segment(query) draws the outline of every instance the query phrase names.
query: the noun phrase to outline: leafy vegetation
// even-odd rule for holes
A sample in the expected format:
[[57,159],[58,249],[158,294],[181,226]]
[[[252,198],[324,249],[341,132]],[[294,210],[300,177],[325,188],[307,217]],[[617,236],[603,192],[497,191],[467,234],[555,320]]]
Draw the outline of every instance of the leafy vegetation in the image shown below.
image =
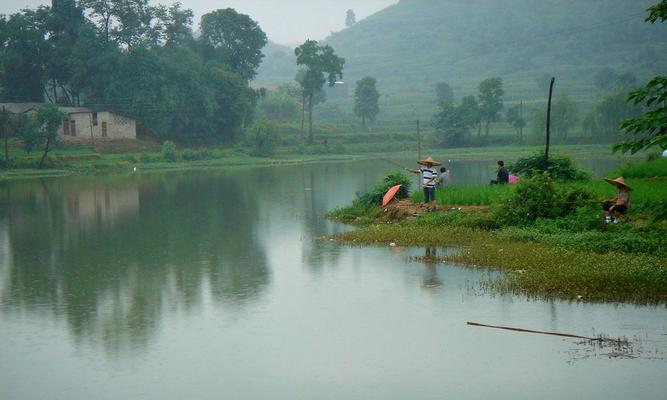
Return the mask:
[[551,155],[548,160],[548,164],[545,171],[545,162],[544,153],[537,153],[531,156],[521,158],[509,166],[509,169],[512,173],[530,178],[537,175],[540,175],[545,172],[552,179],[566,181],[582,181],[590,179],[591,174],[578,168],[573,162],[571,158],[566,156]]
[[247,16],[230,9],[218,10],[202,16],[201,35],[195,37],[192,31],[192,11],[180,8],[178,2],[170,7],[149,5],[146,0],[62,0],[36,9],[26,9],[9,16],[0,16],[0,100],[8,102],[48,102],[65,106],[87,106],[95,110],[110,111],[136,119],[139,131],[152,136],[159,141],[170,140],[189,145],[233,142],[240,134],[243,123],[251,121],[257,96],[248,83],[262,58],[261,49],[267,40],[258,25]]
[[355,90],[355,100],[354,111],[357,116],[362,118],[362,125],[363,129],[367,129],[366,120],[374,121],[379,111],[378,101],[380,96],[376,86],[376,79],[369,76],[358,81]]
[[380,210],[383,197],[390,188],[396,185],[401,185],[394,197],[398,199],[408,198],[411,184],[411,179],[401,171],[391,173],[386,176],[379,182],[375,186],[371,192],[359,193],[350,206],[339,208],[328,213],[326,217],[343,222],[353,222],[358,224],[371,222]]
[[308,143],[312,145],[314,141],[312,124],[312,120],[315,94],[322,89],[325,82],[331,87],[335,85],[337,79],[342,78],[342,72],[345,59],[337,56],[331,46],[325,45],[318,45],[317,41],[311,40],[306,40],[303,44],[295,49],[296,63],[305,67],[303,77],[298,81],[303,91],[304,99],[308,101],[309,128]]

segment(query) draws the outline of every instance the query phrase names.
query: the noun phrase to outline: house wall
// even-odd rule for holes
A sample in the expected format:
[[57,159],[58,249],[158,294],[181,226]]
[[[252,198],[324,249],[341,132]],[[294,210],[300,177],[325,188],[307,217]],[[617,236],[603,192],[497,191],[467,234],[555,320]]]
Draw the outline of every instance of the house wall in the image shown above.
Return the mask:
[[[113,139],[119,139],[123,138],[136,139],[136,121],[110,112],[98,112],[96,125],[93,117],[94,113],[84,112],[77,112],[73,113],[69,113],[69,133],[63,124],[57,133],[62,137],[69,140],[78,139],[91,139],[91,123],[92,125],[92,137],[96,139],[100,138]],[[75,135],[72,135],[71,125],[74,120]],[[104,126],[106,123],[106,135],[104,135]]]

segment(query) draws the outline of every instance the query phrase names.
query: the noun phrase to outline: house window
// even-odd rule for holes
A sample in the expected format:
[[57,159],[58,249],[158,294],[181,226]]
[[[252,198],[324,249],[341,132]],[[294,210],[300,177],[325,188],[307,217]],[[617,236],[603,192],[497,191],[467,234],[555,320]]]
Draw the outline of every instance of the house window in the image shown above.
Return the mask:
[[64,119],[63,122],[63,134],[66,135],[70,135],[69,122],[69,120],[68,119]]
[[104,121],[102,123],[102,137],[107,137],[107,123],[108,122]]
[[70,120],[70,130],[71,136],[76,136],[76,124],[75,120]]
[[93,126],[98,126],[98,113],[96,112],[92,112],[92,120]]

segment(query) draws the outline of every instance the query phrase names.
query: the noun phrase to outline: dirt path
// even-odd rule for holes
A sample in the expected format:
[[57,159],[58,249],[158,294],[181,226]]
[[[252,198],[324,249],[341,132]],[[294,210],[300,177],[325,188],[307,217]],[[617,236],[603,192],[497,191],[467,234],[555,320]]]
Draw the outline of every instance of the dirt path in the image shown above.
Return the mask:
[[446,205],[436,204],[432,206],[427,206],[423,204],[414,203],[409,199],[404,199],[393,201],[385,207],[383,209],[384,214],[390,219],[399,221],[407,218],[416,217],[427,212],[433,212],[456,211],[467,213],[474,212],[486,212],[489,207],[485,206],[455,205]]

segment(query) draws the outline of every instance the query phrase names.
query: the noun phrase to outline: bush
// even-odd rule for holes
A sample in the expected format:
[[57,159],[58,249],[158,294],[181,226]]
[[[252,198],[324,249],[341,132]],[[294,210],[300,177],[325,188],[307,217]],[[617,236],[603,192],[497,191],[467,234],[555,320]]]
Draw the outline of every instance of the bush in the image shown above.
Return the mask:
[[561,218],[573,213],[580,207],[585,206],[594,200],[594,195],[582,187],[557,185],[547,172],[530,178],[522,179],[492,212],[492,218],[502,225],[519,225],[535,221],[542,218],[546,219]]
[[370,205],[371,204],[381,205],[383,197],[390,188],[396,185],[402,185],[394,197],[398,199],[408,198],[410,189],[411,182],[410,177],[399,171],[388,174],[382,181],[377,183],[372,191],[358,195],[359,200],[364,204]]
[[187,161],[204,160],[213,158],[211,151],[206,148],[202,148],[200,149],[186,149],[181,152],[181,158]]
[[177,160],[177,151],[176,146],[173,141],[166,140],[168,141],[163,142],[161,152],[162,157],[165,161],[174,162]]
[[246,140],[251,149],[251,155],[262,157],[270,157],[274,155],[278,137],[277,136],[276,130],[274,125],[265,121],[256,121],[246,132]]
[[[590,180],[591,174],[577,167],[572,160],[572,159],[566,156],[552,156],[549,157],[547,171],[548,175],[555,180],[570,181],[574,180],[577,181]],[[531,156],[521,158],[507,168],[513,173],[526,177],[530,177],[543,173],[544,161],[544,153],[538,153]]]

